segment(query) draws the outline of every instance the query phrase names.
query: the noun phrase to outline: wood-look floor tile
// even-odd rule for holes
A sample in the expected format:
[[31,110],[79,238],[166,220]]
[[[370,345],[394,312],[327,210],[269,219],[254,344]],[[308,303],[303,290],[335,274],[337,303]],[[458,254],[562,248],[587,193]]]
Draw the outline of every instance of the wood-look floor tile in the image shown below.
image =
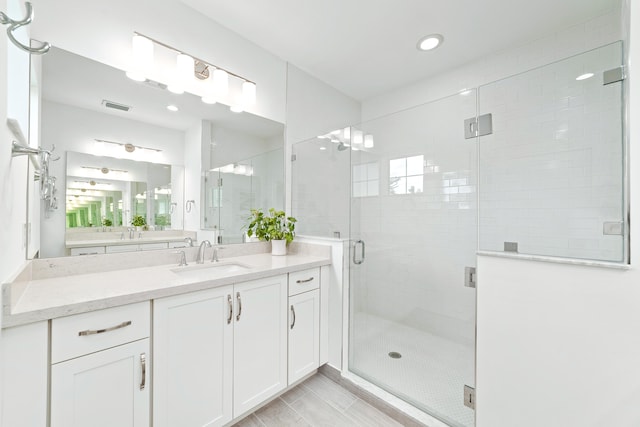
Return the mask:
[[278,398],[264,407],[258,410],[255,414],[260,421],[267,427],[286,427],[290,426],[295,427],[300,427],[311,426],[305,420],[282,400]]
[[353,427],[358,425],[355,421],[345,416],[338,410],[311,391],[302,396],[290,405],[295,411],[311,423],[315,427]]
[[317,374],[312,377],[303,383],[311,391],[340,411],[343,412],[356,401],[357,397],[345,389],[322,375]]
[[307,393],[308,389],[302,384],[300,384],[282,395],[281,398],[285,403],[290,404],[292,403]]
[[364,427],[402,427],[402,425],[372,406],[358,398],[345,412],[346,415],[357,422],[360,425]]
[[233,425],[233,427],[265,427],[263,423],[254,415],[256,414],[251,414],[239,422]]

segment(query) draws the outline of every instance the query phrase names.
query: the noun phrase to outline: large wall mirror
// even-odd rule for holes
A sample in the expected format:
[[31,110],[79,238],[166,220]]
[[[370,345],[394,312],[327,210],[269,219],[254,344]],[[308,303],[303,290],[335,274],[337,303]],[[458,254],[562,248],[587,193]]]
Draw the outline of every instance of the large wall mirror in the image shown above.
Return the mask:
[[[204,104],[197,96],[187,93],[179,95],[169,92],[164,84],[152,81],[138,82],[128,79],[123,71],[55,47],[32,66],[32,95],[31,122],[37,124],[40,145],[45,148],[55,145],[55,153],[61,159],[51,163],[51,174],[57,177],[58,209],[41,212],[39,257],[45,258],[103,251],[72,250],[84,244],[96,247],[112,245],[134,251],[168,246],[144,245],[145,239],[176,241],[186,236],[214,239],[219,243],[243,242],[245,219],[251,208],[284,208],[284,125],[246,112],[234,113],[224,104]],[[200,224],[190,226],[186,219],[185,178],[187,174],[201,176],[200,199],[192,203],[200,217]],[[144,226],[129,234],[135,217],[143,217]],[[200,150],[194,149],[193,141],[197,141]],[[199,153],[186,153],[186,147],[193,151]],[[189,162],[195,156],[199,162]]]

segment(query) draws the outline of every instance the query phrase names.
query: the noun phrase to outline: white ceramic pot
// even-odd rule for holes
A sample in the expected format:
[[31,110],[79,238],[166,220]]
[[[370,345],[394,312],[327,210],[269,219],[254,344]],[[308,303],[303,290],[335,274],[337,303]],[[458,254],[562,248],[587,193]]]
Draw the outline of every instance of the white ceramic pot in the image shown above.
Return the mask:
[[286,254],[287,249],[286,244],[286,240],[271,240],[272,248],[272,255],[281,256]]

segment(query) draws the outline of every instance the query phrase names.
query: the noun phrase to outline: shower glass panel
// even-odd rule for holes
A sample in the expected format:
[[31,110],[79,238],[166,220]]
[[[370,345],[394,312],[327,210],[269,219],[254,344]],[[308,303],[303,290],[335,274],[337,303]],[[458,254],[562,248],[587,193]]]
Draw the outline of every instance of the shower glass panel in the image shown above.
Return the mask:
[[364,123],[351,129],[351,233],[349,370],[453,426],[474,426],[474,411],[463,404],[464,385],[474,387],[475,329],[475,288],[465,286],[465,267],[474,267],[477,244],[477,139],[465,139],[464,120],[476,116],[476,91],[473,90]]
[[292,215],[299,219],[305,219],[296,224],[296,233],[301,235],[342,238],[347,238],[349,234],[350,166],[350,152],[348,145],[348,134],[349,128],[334,131],[326,136],[310,139],[293,145],[292,153],[295,159],[292,164]]
[[518,253],[620,262],[626,259],[626,235],[624,181],[625,171],[623,129],[623,81],[603,84],[605,71],[618,69],[623,65],[622,44],[618,42],[480,87],[478,92],[479,114],[492,113],[494,133],[480,137],[479,146],[480,181],[479,246],[481,250],[504,251],[506,242],[516,243]]

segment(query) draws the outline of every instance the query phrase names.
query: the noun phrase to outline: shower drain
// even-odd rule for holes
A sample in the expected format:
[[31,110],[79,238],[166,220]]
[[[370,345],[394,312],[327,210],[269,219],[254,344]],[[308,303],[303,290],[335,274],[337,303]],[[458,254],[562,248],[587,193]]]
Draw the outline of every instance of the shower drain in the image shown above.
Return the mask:
[[393,352],[388,353],[388,356],[394,359],[398,359],[402,357],[401,353],[392,351]]

